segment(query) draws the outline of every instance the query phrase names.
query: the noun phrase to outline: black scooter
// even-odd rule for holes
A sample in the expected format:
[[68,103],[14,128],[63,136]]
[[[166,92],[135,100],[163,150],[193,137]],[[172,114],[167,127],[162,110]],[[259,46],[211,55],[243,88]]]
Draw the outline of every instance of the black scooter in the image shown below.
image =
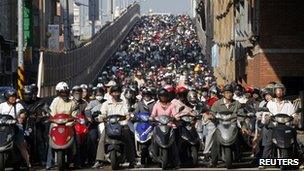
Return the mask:
[[105,119],[106,139],[105,145],[106,147],[106,154],[109,155],[110,160],[112,169],[115,170],[119,169],[120,164],[124,163],[126,159],[126,147],[127,149],[126,144],[123,140],[123,132],[124,126],[127,126],[128,121],[126,120],[126,116],[116,115],[110,115]]
[[9,155],[10,155],[14,148],[14,141],[15,133],[17,130],[16,125],[16,121],[12,116],[8,115],[0,115],[0,171],[4,171],[5,169],[7,160]]
[[[274,144],[275,150],[273,150],[273,156],[276,158],[298,158],[297,147],[296,143],[297,139],[297,135],[295,127],[292,124],[293,118],[290,116],[286,114],[277,114],[273,116],[271,116],[271,118],[269,128],[272,129],[272,143]],[[294,167],[281,166],[281,168],[285,170],[286,168],[287,170],[294,169],[298,169]]]
[[212,156],[212,161],[213,165],[216,165],[218,160],[218,156],[219,156],[221,160],[225,161],[226,167],[227,169],[231,169],[233,161],[237,161],[239,158],[240,153],[238,145],[238,139],[239,131],[237,125],[237,115],[232,112],[227,111],[225,112],[221,112],[216,114],[215,117],[215,121],[217,121],[216,127],[215,138],[216,138],[215,143],[216,143],[212,149],[212,155],[216,155],[217,156]]
[[152,143],[151,147],[153,148],[150,152],[150,156],[157,162],[161,164],[162,169],[166,169],[169,168],[169,164],[173,165],[174,161],[174,156],[172,148],[175,142],[175,134],[173,128],[167,125],[173,120],[173,118],[165,115],[161,115],[155,118],[157,124],[155,127],[153,132]]
[[201,116],[200,116],[185,115],[180,118],[179,132],[180,136],[179,140],[179,150],[181,162],[183,164],[191,166],[196,166],[198,162],[198,152],[200,145],[200,140],[197,132],[195,126],[194,127],[196,119],[201,119]]

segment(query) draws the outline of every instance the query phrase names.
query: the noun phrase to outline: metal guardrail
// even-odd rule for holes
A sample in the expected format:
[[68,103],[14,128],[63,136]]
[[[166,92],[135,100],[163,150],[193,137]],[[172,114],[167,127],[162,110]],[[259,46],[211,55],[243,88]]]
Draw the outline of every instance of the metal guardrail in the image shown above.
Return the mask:
[[45,52],[43,62],[44,69],[43,70],[43,80],[40,90],[42,97],[50,96],[55,94],[54,86],[61,81],[66,81],[70,85],[75,85],[85,83],[87,84],[93,82],[98,76],[102,68],[108,59],[114,54],[121,43],[123,41],[130,31],[139,20],[140,18],[140,7],[138,4],[134,4],[133,6],[129,8],[127,12],[126,12],[105,28],[88,43],[82,47],[72,50],[68,52],[62,52],[58,53],[54,52]]

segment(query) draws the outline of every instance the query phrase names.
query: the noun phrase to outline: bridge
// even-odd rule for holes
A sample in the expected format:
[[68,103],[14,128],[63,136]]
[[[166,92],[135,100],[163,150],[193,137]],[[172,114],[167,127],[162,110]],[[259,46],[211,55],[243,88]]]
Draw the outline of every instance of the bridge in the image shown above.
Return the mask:
[[110,57],[114,54],[121,43],[133,27],[140,19],[140,8],[139,4],[133,4],[119,17],[112,22],[106,25],[95,35],[91,41],[76,49],[65,52],[53,52],[49,51],[41,52],[40,57],[40,62],[38,72],[38,86],[40,89],[40,97],[46,97],[55,95],[55,86],[58,82],[63,81],[67,82],[70,85],[88,84],[96,81],[100,73],[101,69]]

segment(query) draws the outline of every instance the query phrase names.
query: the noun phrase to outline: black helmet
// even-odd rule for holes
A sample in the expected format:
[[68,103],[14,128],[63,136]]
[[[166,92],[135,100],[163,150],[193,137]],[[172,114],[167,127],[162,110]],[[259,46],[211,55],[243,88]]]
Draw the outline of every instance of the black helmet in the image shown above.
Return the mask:
[[242,85],[238,84],[235,86],[235,91],[244,92],[244,89]]
[[33,89],[31,85],[25,85],[23,91],[25,96],[26,95],[31,95],[33,93]]
[[169,94],[169,93],[165,88],[161,88],[160,90],[159,88],[158,95],[159,96],[168,96]]
[[261,96],[264,98],[267,94],[272,95],[272,91],[268,88],[265,88],[261,90]]
[[77,92],[83,92],[83,89],[81,87],[76,85],[76,87],[75,85],[72,89],[72,93]]
[[9,97],[13,96],[17,97],[17,91],[14,89],[10,89],[6,91],[4,95],[6,99],[7,101]]
[[142,90],[142,94],[145,95],[150,95],[151,97],[152,93],[152,90],[149,88],[145,88]]
[[36,84],[32,84],[30,85],[33,93],[38,93],[38,86]]
[[282,89],[283,91],[287,91],[286,90],[285,86],[281,83],[278,83],[274,85],[274,90],[278,89]]
[[110,88],[110,93],[116,92],[120,92],[121,94],[122,90],[121,87],[119,85],[115,85]]
[[223,92],[228,91],[232,92],[233,94],[234,91],[233,86],[230,84],[226,84],[224,87]]

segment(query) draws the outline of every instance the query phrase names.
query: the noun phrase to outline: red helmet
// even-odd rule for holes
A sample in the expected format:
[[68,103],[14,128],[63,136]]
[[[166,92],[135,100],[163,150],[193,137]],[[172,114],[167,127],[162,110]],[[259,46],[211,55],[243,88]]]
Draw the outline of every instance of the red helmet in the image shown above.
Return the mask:
[[182,93],[188,90],[185,86],[180,86],[176,87],[176,92],[175,90],[176,94],[178,94]]
[[254,88],[250,86],[248,86],[245,88],[245,92],[248,93],[253,93],[254,92]]
[[165,89],[170,93],[175,93],[175,88],[173,86],[169,85],[165,85],[164,88]]

